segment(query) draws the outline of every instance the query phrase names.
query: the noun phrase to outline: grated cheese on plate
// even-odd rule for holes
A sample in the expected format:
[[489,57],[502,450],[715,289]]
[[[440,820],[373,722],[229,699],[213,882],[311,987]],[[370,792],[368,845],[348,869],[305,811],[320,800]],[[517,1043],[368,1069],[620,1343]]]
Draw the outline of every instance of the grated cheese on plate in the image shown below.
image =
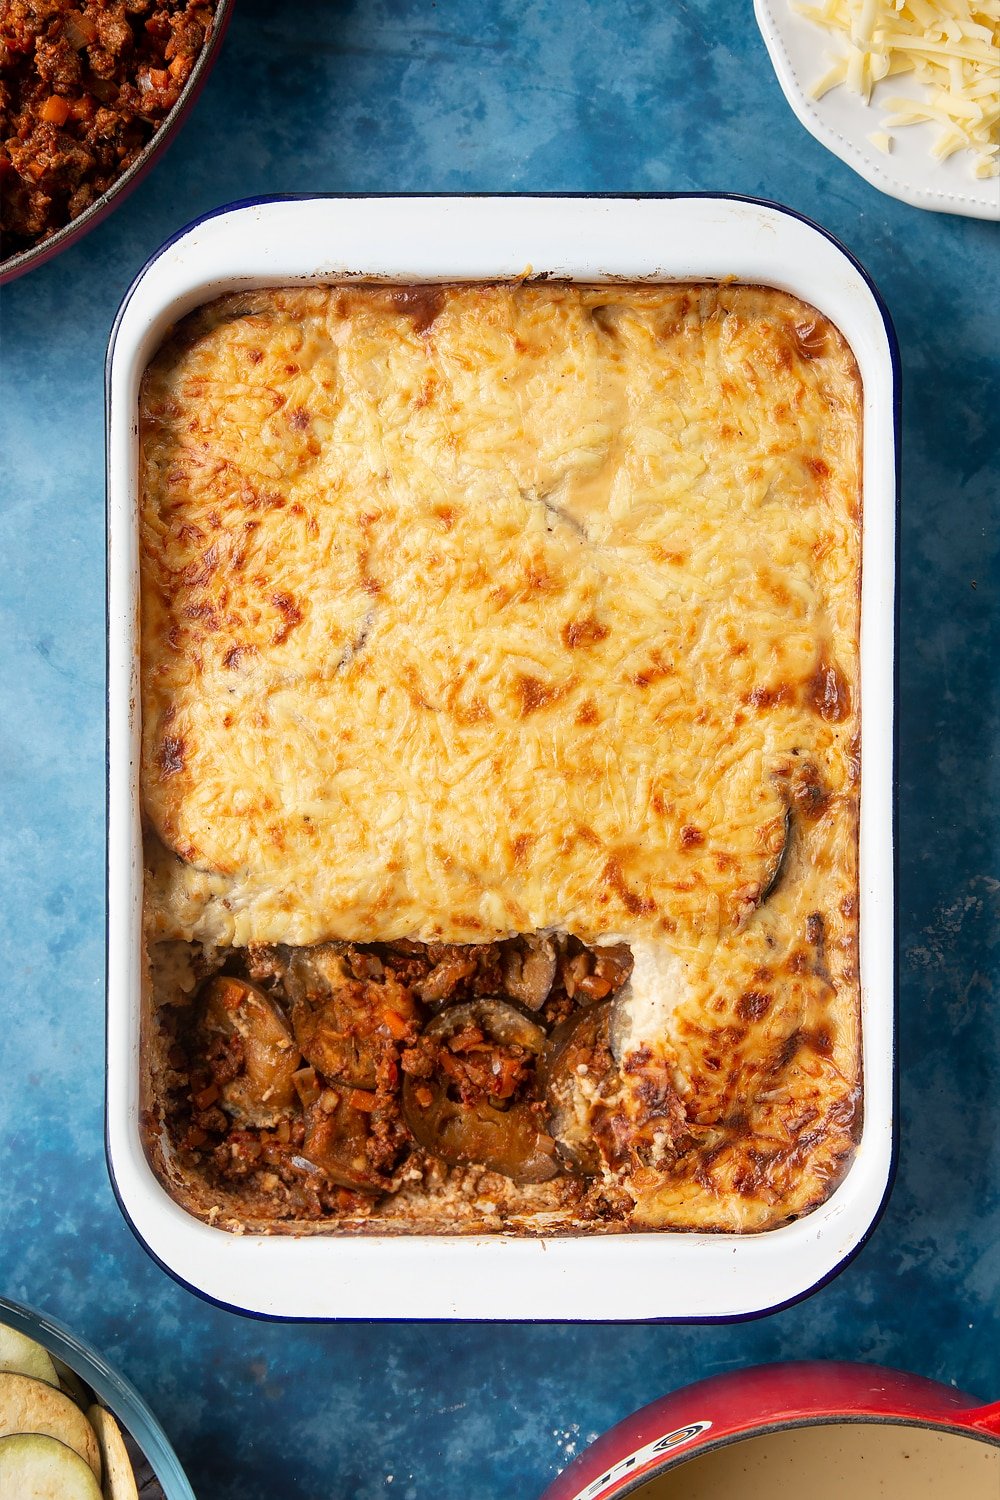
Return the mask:
[[[962,149],[972,153],[972,174],[979,179],[1000,175],[1000,0],[821,0],[817,5],[793,3],[794,10],[839,38],[844,49],[811,89],[815,100],[841,84],[870,104],[877,84],[907,73],[920,88],[914,97],[894,96],[884,101],[889,112],[881,121],[884,131],[926,122],[941,127],[930,153],[940,161]],[[891,149],[892,135],[869,136],[881,151]]]

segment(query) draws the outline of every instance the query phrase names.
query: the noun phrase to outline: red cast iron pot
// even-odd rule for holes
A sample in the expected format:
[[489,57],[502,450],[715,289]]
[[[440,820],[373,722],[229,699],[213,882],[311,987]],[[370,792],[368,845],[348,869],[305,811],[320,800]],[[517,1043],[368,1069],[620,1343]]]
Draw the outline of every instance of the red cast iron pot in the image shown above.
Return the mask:
[[608,1500],[636,1492],[643,1484],[698,1455],[745,1438],[754,1438],[784,1429],[830,1423],[894,1423],[1000,1442],[1000,1402],[981,1406],[971,1396],[915,1375],[871,1365],[825,1362],[798,1362],[753,1368],[704,1380],[648,1405],[611,1429],[576,1459],[546,1491],[541,1500]]

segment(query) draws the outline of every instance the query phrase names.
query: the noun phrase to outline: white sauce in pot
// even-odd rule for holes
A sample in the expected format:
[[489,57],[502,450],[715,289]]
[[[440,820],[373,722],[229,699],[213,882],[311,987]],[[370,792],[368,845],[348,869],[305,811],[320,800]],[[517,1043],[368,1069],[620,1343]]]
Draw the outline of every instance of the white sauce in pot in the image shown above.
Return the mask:
[[693,1459],[636,1491],[635,1500],[772,1500],[781,1495],[790,1500],[941,1500],[997,1500],[1000,1495],[1000,1445],[916,1427],[858,1422],[787,1430],[745,1440]]

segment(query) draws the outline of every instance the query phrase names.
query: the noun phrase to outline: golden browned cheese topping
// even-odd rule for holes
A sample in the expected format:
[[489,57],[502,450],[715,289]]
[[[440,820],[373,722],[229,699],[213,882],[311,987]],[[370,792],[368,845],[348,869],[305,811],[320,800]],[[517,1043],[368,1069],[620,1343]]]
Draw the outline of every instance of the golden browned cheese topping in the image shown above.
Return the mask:
[[470,944],[553,929],[594,944],[627,941],[636,959],[623,1075],[640,1111],[648,1055],[668,1064],[694,1143],[681,1168],[640,1167],[628,1178],[637,1224],[752,1229],[804,1210],[829,1192],[853,1146],[860,1062],[856,946],[856,851],[861,392],[855,360],[838,332],[811,308],[782,292],[743,286],[336,287],[254,292],[220,299],[184,322],[148,370],[141,397],[142,793],[147,829],[147,936],[218,946],[405,939]]

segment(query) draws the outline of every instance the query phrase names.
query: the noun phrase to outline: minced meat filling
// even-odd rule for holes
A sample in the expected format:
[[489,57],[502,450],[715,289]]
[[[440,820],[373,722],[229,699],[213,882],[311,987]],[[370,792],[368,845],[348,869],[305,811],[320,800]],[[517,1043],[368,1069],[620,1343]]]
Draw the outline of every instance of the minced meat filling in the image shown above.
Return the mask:
[[[435,1160],[449,1167],[479,1164],[522,1183],[543,1182],[563,1172],[597,1171],[597,1165],[564,1148],[551,1123],[554,1074],[567,1050],[561,1040],[579,1012],[606,1006],[631,975],[632,957],[625,945],[595,949],[563,935],[529,936],[483,945],[329,943],[310,948],[263,946],[231,951],[221,969],[204,977],[189,1005],[163,1008],[173,1080],[166,1122],[175,1151],[212,1186],[249,1192],[260,1211],[273,1218],[366,1214],[380,1198]],[[602,1070],[610,1066],[606,1048],[594,1033]],[[579,1026],[573,1068],[582,1062]]]
[[215,8],[214,0],[15,0],[3,0],[0,17],[0,256],[7,257],[45,239],[80,214],[133,164],[178,99],[209,32]]

